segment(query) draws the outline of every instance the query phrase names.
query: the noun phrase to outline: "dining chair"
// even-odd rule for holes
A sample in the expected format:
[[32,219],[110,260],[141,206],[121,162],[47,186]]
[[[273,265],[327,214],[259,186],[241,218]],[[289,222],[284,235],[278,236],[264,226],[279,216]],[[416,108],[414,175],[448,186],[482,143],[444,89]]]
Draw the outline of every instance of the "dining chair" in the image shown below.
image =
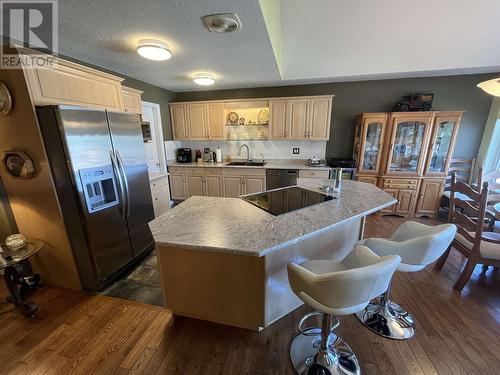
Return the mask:
[[[488,195],[488,182],[483,182],[481,192],[476,191],[471,187],[465,183],[456,181],[456,175],[452,175],[452,179],[450,201],[450,207],[448,221],[457,226],[457,233],[451,244],[435,265],[435,270],[441,270],[445,263],[452,248],[454,248],[462,253],[467,259],[465,266],[453,287],[455,290],[461,291],[470,278],[477,264],[496,267],[500,267],[500,236],[492,232],[485,232],[485,220]],[[466,196],[468,200],[462,199],[461,196]]]

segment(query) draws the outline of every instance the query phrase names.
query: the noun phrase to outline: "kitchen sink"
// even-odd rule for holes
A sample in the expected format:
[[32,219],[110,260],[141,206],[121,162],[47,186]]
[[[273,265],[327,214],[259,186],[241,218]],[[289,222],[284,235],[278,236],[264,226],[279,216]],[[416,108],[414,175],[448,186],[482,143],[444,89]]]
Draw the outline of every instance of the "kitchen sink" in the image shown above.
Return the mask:
[[247,161],[249,162],[241,161],[235,161],[227,163],[227,166],[263,166],[267,163],[263,161],[261,162]]

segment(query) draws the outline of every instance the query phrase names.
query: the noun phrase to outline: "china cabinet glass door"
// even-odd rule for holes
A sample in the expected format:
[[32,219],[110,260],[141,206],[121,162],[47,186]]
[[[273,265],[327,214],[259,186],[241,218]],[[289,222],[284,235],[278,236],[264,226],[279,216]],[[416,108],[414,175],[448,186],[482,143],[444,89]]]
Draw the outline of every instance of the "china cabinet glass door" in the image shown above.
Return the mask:
[[447,166],[451,155],[453,140],[456,132],[456,128],[458,123],[458,119],[452,118],[437,117],[435,123],[433,131],[433,136],[431,142],[431,150],[427,164],[426,174],[445,175]]
[[425,152],[424,147],[425,134],[427,123],[422,121],[408,120],[396,122],[391,147],[391,158],[388,168],[388,172],[398,173],[396,172],[418,174],[422,157],[422,153]]
[[371,121],[366,123],[363,142],[362,159],[362,163],[360,167],[361,171],[366,172],[370,172],[377,171],[378,169],[380,157],[383,123],[379,121]]

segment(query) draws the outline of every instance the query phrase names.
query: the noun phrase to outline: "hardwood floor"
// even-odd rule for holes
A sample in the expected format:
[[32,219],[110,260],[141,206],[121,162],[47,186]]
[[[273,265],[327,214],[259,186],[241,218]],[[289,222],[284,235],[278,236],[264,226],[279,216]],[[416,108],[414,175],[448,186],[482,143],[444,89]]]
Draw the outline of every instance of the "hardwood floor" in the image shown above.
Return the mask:
[[[306,312],[303,306],[263,331],[258,333],[181,317],[172,317],[168,310],[107,297],[43,286],[33,298],[40,306],[39,317],[34,320],[27,320],[6,303],[0,304],[0,374],[274,374],[293,374],[288,357],[288,344],[296,329],[297,320]],[[409,341],[392,341],[378,336],[363,327],[354,316],[344,317],[338,331],[358,355],[364,374],[464,374],[500,374],[500,300],[499,275],[490,271],[484,277],[479,266],[461,294],[451,289],[464,260],[455,250],[440,273],[429,267],[418,273],[397,273],[393,285],[393,299],[413,313],[417,323],[417,335]],[[366,236],[388,236],[405,220],[397,217],[370,217],[366,226]],[[423,223],[436,223],[436,220],[422,219]],[[1,295],[6,293],[2,284]]]

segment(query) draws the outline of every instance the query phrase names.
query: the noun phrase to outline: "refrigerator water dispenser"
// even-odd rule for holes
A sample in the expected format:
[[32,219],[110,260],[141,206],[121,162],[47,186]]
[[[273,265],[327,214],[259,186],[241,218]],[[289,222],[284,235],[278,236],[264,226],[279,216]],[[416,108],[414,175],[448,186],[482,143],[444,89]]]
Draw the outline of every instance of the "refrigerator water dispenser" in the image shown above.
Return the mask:
[[92,213],[119,204],[115,178],[112,165],[98,167],[82,169],[79,170],[83,191],[87,207],[88,213]]

